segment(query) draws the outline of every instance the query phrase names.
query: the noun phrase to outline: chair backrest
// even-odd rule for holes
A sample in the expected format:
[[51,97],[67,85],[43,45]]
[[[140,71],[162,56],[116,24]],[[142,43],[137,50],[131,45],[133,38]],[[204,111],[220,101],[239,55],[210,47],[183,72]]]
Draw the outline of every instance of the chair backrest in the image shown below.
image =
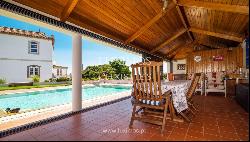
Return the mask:
[[160,79],[161,74],[160,70],[160,66],[162,66],[162,62],[157,62],[151,61],[149,62],[142,62],[135,64],[131,65],[132,69],[132,73],[133,83],[134,94],[133,94],[137,101],[138,100],[145,100],[160,101],[162,100],[161,81],[161,77]]
[[195,73],[194,77],[188,91],[186,96],[188,97],[186,98],[191,98],[195,90],[201,76],[201,73]]

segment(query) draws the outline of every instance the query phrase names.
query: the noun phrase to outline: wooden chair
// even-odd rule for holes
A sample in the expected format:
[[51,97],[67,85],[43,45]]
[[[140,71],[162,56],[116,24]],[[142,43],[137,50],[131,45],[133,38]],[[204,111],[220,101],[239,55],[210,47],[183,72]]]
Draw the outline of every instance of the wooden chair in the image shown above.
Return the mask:
[[201,75],[201,73],[197,73],[195,74],[189,89],[186,96],[187,96],[187,102],[190,108],[195,109],[193,110],[198,111],[197,107],[198,105],[193,102],[192,97],[195,92],[196,88],[196,87],[200,79]]
[[[130,124],[129,126],[132,127],[134,120],[138,120],[158,125],[161,125],[161,133],[164,131],[168,105],[169,103],[170,91],[164,94],[162,94],[161,86],[160,71],[160,67],[162,64],[162,62],[155,62],[151,61],[151,62],[138,63],[133,65],[131,65],[132,69],[133,84],[133,88],[132,99],[134,99],[133,108]],[[143,109],[143,110],[147,109],[151,110],[155,110],[155,113],[153,113],[150,115],[143,115],[138,113],[138,111]],[[137,110],[137,107],[139,107],[139,110]]]
[[195,116],[195,112],[193,111],[198,111],[198,110],[194,103],[192,99],[192,97],[195,92],[195,90],[201,75],[200,73],[197,73],[195,74],[190,86],[186,95],[188,107],[189,108],[179,113],[187,122],[191,122],[191,117]]

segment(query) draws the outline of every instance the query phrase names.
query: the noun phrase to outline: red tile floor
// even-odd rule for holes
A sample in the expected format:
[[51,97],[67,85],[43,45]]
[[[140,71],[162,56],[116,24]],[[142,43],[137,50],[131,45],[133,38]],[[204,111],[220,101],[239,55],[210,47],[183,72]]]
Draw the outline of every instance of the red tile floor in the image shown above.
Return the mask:
[[167,122],[165,131],[163,135],[160,134],[160,126],[145,123],[137,121],[134,122],[133,129],[129,130],[128,127],[131,114],[131,106],[130,99],[126,100],[103,107],[90,111],[72,116],[68,118],[28,130],[0,139],[1,140],[27,140],[31,141],[38,140],[56,141],[71,140],[77,140],[81,141],[88,140],[93,140],[108,141],[112,140],[116,141],[129,140],[177,140],[181,141],[208,140],[227,140],[232,141],[245,140],[249,140],[249,116],[234,100],[220,96],[208,95],[210,96],[195,96],[194,99],[200,106],[200,111],[192,121],[191,123],[187,123],[173,122],[169,120]]

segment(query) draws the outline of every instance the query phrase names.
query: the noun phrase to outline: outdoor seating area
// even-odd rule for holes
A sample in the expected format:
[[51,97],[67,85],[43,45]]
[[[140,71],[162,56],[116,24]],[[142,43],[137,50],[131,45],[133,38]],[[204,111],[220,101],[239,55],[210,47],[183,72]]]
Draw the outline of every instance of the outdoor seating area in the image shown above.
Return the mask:
[[[249,141],[249,16],[249,0],[113,0],[20,0],[0,0],[0,15],[31,24],[35,25],[39,32],[27,31],[3,26],[0,31],[0,41],[9,40],[3,46],[4,52],[0,53],[0,65],[6,65],[0,72],[0,82],[7,82],[11,80],[28,80],[35,77],[39,85],[41,79],[45,85],[51,75],[56,76],[58,80],[65,80],[71,85],[66,88],[36,91],[29,91],[23,92],[4,90],[5,94],[0,92],[0,117],[4,117],[3,113],[20,113],[26,109],[31,112],[21,119],[14,117],[16,121],[7,118],[0,132],[0,140],[55,141],[73,140],[78,141],[141,141]],[[15,51],[9,43],[19,44],[11,40],[10,36],[20,37],[15,41],[24,41],[25,54],[12,59],[6,55],[16,55],[8,50]],[[68,57],[65,53],[71,52],[72,66],[54,65],[54,58],[63,58],[68,64]],[[20,65],[20,74],[14,73],[8,74],[14,64]],[[48,116],[54,116],[46,118],[41,113],[36,116],[31,116],[34,110],[43,112],[46,108]],[[118,56],[119,59],[107,60],[100,56],[102,52],[106,56]],[[121,55],[106,49],[107,46],[125,52]],[[54,56],[54,52],[60,48],[66,51],[60,52],[60,56]],[[19,83],[9,84],[15,86],[29,85],[29,83]],[[18,108],[14,102],[17,95],[20,99]],[[62,110],[61,114],[48,111],[55,107],[54,111]],[[132,54],[138,56],[139,60],[132,60]],[[3,107],[12,106],[3,111]],[[40,32],[40,28],[48,33]],[[8,104],[8,100],[13,102]]]

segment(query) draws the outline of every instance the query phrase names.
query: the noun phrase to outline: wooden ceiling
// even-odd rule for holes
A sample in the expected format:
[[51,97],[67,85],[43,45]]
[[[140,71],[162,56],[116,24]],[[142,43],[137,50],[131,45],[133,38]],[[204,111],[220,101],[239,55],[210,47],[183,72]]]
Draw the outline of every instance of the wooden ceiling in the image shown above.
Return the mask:
[[67,21],[75,24],[92,31],[133,46],[149,53],[156,54],[168,59],[176,59],[185,58],[188,53],[193,51],[193,46],[205,46],[209,48],[234,47],[238,46],[243,40],[245,31],[248,31],[249,19],[249,13],[248,9],[249,5],[249,0],[169,0],[167,8],[163,10],[163,0],[77,0],[13,0],[16,2],[23,4],[51,15],[60,18],[63,22]]

